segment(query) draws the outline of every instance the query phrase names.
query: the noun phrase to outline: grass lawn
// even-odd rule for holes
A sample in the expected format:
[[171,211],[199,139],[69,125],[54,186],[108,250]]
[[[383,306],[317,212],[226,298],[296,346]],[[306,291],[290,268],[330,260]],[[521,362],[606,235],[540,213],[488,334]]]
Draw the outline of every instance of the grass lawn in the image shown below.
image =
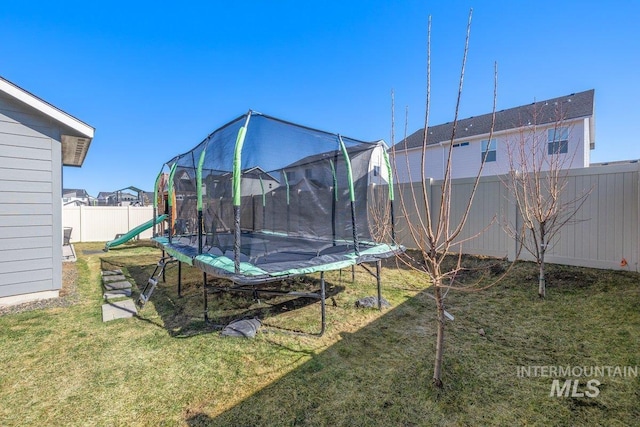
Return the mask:
[[[178,298],[176,286],[177,267],[171,269],[138,317],[102,323],[100,269],[121,268],[141,288],[153,269],[161,252],[141,244],[101,253],[97,244],[76,244],[78,274],[70,305],[0,316],[0,426],[47,425],[189,425],[251,426],[255,425],[364,426],[501,425],[637,425],[640,415],[640,376],[598,376],[598,397],[550,397],[552,381],[565,377],[518,376],[518,366],[640,366],[640,274],[549,265],[547,300],[538,300],[534,265],[523,263],[516,265],[501,283],[477,294],[449,293],[446,309],[456,318],[447,324],[443,391],[430,387],[434,352],[434,302],[428,295],[428,285],[421,276],[388,263],[383,269],[383,295],[393,306],[381,312],[353,307],[358,298],[375,294],[375,280],[362,269],[356,270],[356,281],[351,283],[350,271],[328,273],[327,333],[321,338],[289,332],[296,329],[315,333],[319,328],[319,302],[265,297],[256,302],[251,295],[209,294],[210,325],[203,322],[201,272],[184,266],[183,296]],[[260,315],[266,325],[253,340],[221,337],[216,326],[232,319]],[[487,273],[487,281],[502,268],[493,260],[469,259],[469,263]],[[317,289],[317,281],[285,283],[295,289]],[[577,377],[582,393],[590,377]],[[470,272],[468,280],[475,280],[479,274]]]

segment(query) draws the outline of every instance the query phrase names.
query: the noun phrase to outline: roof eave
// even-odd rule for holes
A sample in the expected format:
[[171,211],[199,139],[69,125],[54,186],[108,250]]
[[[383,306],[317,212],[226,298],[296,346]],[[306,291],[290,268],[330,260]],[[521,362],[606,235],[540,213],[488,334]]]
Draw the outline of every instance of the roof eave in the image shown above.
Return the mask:
[[5,79],[0,76],[0,90],[8,95],[34,109],[63,125],[71,131],[66,134],[63,133],[61,137],[62,149],[62,164],[66,166],[81,166],[84,161],[95,132],[94,128],[25,90]]

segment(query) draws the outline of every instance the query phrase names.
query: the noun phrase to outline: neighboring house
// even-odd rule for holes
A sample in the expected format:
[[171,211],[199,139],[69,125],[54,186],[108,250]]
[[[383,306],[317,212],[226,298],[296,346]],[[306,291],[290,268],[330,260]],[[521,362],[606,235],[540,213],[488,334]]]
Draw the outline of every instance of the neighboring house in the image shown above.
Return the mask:
[[137,196],[131,193],[123,191],[120,191],[115,193],[114,201],[117,206],[123,206],[132,205],[140,203],[140,202]]
[[97,199],[91,196],[83,189],[63,189],[62,196],[62,202],[64,206],[74,205],[75,206],[91,206],[97,203]]
[[276,189],[280,185],[276,178],[275,178],[270,174],[266,172],[259,167],[254,167],[242,171],[241,188],[241,196],[260,195]]
[[[147,192],[132,186],[126,188],[110,192],[99,192],[97,198],[97,204],[100,206],[125,206],[129,205],[134,206],[144,206],[150,204],[153,197],[153,193],[151,193],[151,197],[147,197]],[[129,190],[136,193],[136,194],[126,191]]]
[[96,198],[99,206],[106,206],[110,205],[112,199],[115,199],[114,194],[113,192],[99,192]]
[[[507,173],[510,169],[507,149],[507,145],[517,142],[522,132],[526,135],[535,125],[537,136],[547,141],[549,153],[554,152],[561,156],[571,156],[565,164],[570,168],[579,168],[588,167],[590,162],[590,152],[595,146],[594,90],[590,90],[495,112],[494,136],[489,140],[492,118],[491,113],[459,120],[457,124],[452,155],[452,178],[476,177],[486,150],[486,163],[483,170],[483,176]],[[453,122],[428,127],[427,148],[425,160],[425,177],[442,180],[451,141]],[[419,181],[421,176],[422,147],[424,134],[424,129],[420,129],[394,146],[398,182]]]
[[35,299],[57,297],[62,285],[62,247],[63,243],[62,210],[62,166],[82,166],[94,134],[94,128],[8,81],[0,77],[0,304],[10,304]]
[[[115,199],[116,205],[121,206],[125,206],[129,205],[134,206],[143,206],[149,203],[149,201],[145,201],[144,194],[145,196],[145,191],[133,186],[130,186],[125,188],[115,191]],[[127,192],[129,191],[133,193]]]
[[[277,179],[257,166],[246,169],[242,171],[241,188],[241,197],[245,196],[260,195],[276,189],[280,185]],[[209,173],[203,177],[203,194],[209,197],[231,197],[232,191],[232,172],[224,172],[219,174],[213,173]],[[187,181],[185,185],[189,185],[193,181]],[[180,186],[179,181],[175,186]],[[185,186],[181,190],[185,191]],[[195,190],[192,194],[195,195]]]
[[[280,181],[285,185],[293,186],[304,180],[311,181],[317,186],[331,188],[334,184],[334,178],[342,185],[347,182],[347,175],[343,154],[339,151],[332,151],[306,157],[287,166],[280,171]],[[371,184],[387,184],[387,169],[384,159],[384,151],[387,147],[384,141],[379,141],[377,147],[372,150],[370,144],[349,147],[347,150],[353,167],[364,167],[368,173],[366,185]]]

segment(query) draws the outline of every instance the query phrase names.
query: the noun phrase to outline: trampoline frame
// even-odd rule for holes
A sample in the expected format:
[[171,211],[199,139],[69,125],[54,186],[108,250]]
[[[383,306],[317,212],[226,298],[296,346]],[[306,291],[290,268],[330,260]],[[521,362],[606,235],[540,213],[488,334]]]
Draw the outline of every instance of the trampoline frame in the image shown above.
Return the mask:
[[[383,151],[388,174],[390,220],[392,245],[364,242],[359,239],[356,217],[355,194],[349,153],[340,135],[336,135],[346,168],[350,200],[352,239],[345,247],[352,247],[352,252],[344,252],[339,256],[320,258],[320,250],[316,258],[311,258],[303,268],[291,268],[281,271],[265,271],[259,265],[241,261],[241,250],[242,236],[240,210],[241,154],[245,136],[252,114],[261,114],[250,111],[247,114],[243,126],[239,129],[235,145],[232,177],[234,226],[231,232],[233,236],[233,260],[223,254],[222,248],[218,248],[220,255],[212,255],[204,250],[202,182],[202,169],[207,146],[201,151],[196,172],[197,206],[197,234],[190,234],[188,246],[174,240],[173,228],[174,214],[174,176],[178,162],[173,163],[169,173],[167,194],[169,228],[167,237],[159,237],[155,223],[152,241],[162,250],[162,259],[167,259],[167,255],[178,262],[178,295],[181,296],[182,284],[181,270],[183,261],[203,271],[203,301],[205,322],[209,321],[208,306],[207,275],[231,281],[234,285],[230,287],[216,287],[215,291],[238,292],[252,292],[256,297],[261,293],[267,293],[321,299],[321,328],[318,335],[322,335],[326,329],[326,298],[325,271],[338,270],[352,266],[352,279],[355,266],[360,265],[377,280],[378,309],[381,310],[381,260],[395,255],[405,250],[402,246],[395,244],[395,221],[393,209],[393,180],[387,152]],[[320,292],[292,292],[272,290],[260,290],[259,285],[281,281],[288,278],[320,272]],[[153,214],[155,219],[158,212],[158,199],[160,183],[164,181],[162,170],[156,179],[154,191],[154,203]],[[144,304],[148,299],[156,284],[152,275],[139,300]],[[316,242],[324,242],[328,247],[336,245],[335,235],[334,240],[320,239]],[[375,273],[366,267],[365,263],[375,263]],[[162,279],[165,280],[163,263],[162,268]],[[192,240],[197,238],[197,248]],[[237,119],[219,129],[226,127]],[[303,240],[312,241],[308,238]]]

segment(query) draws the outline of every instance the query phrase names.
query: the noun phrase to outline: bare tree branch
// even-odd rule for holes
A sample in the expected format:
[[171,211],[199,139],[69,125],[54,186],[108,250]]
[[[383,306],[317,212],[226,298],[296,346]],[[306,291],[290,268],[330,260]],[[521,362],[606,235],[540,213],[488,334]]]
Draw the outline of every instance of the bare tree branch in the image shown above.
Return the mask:
[[[436,355],[434,366],[433,383],[438,387],[442,387],[442,363],[444,351],[445,314],[444,301],[450,289],[462,290],[466,289],[456,279],[463,270],[462,263],[462,245],[488,229],[494,221],[486,225],[485,229],[473,236],[460,239],[461,234],[469,218],[473,201],[477,191],[488,151],[487,150],[471,187],[471,191],[462,208],[462,215],[454,221],[452,214],[453,186],[452,180],[453,142],[455,141],[468,54],[473,10],[469,12],[451,136],[438,201],[430,191],[432,181],[426,177],[426,165],[429,147],[429,134],[428,130],[431,101],[431,83],[430,79],[431,55],[431,16],[428,21],[427,50],[427,86],[424,128],[420,156],[420,174],[412,174],[407,143],[407,126],[408,120],[405,116],[404,161],[409,178],[408,188],[411,196],[406,196],[402,190],[398,191],[401,211],[406,221],[407,231],[419,253],[420,259],[414,258],[410,252],[404,254],[399,261],[408,268],[426,275],[430,280],[437,311]],[[493,137],[497,96],[497,63],[494,67],[494,84],[492,118],[489,139]],[[392,130],[392,149],[393,167],[396,174],[398,154],[393,139],[395,134]],[[458,256],[455,265],[449,265],[447,261],[451,248],[458,249]],[[483,285],[479,282],[466,287],[467,291],[474,292],[493,285]],[[416,190],[412,176],[419,176],[420,190]],[[395,123],[394,110],[392,106],[392,127]]]
[[554,245],[558,234],[565,226],[577,221],[576,216],[594,188],[585,189],[574,197],[567,196],[570,169],[579,147],[574,146],[569,153],[571,126],[565,122],[566,113],[559,102],[554,108],[555,121],[550,125],[541,125],[543,109],[549,106],[533,103],[530,120],[522,124],[517,139],[507,142],[507,154],[510,168],[510,172],[503,182],[513,198],[522,221],[521,228],[506,221],[503,228],[517,243],[534,257],[539,266],[538,291],[540,297],[544,298],[546,294],[545,267],[545,255]]

